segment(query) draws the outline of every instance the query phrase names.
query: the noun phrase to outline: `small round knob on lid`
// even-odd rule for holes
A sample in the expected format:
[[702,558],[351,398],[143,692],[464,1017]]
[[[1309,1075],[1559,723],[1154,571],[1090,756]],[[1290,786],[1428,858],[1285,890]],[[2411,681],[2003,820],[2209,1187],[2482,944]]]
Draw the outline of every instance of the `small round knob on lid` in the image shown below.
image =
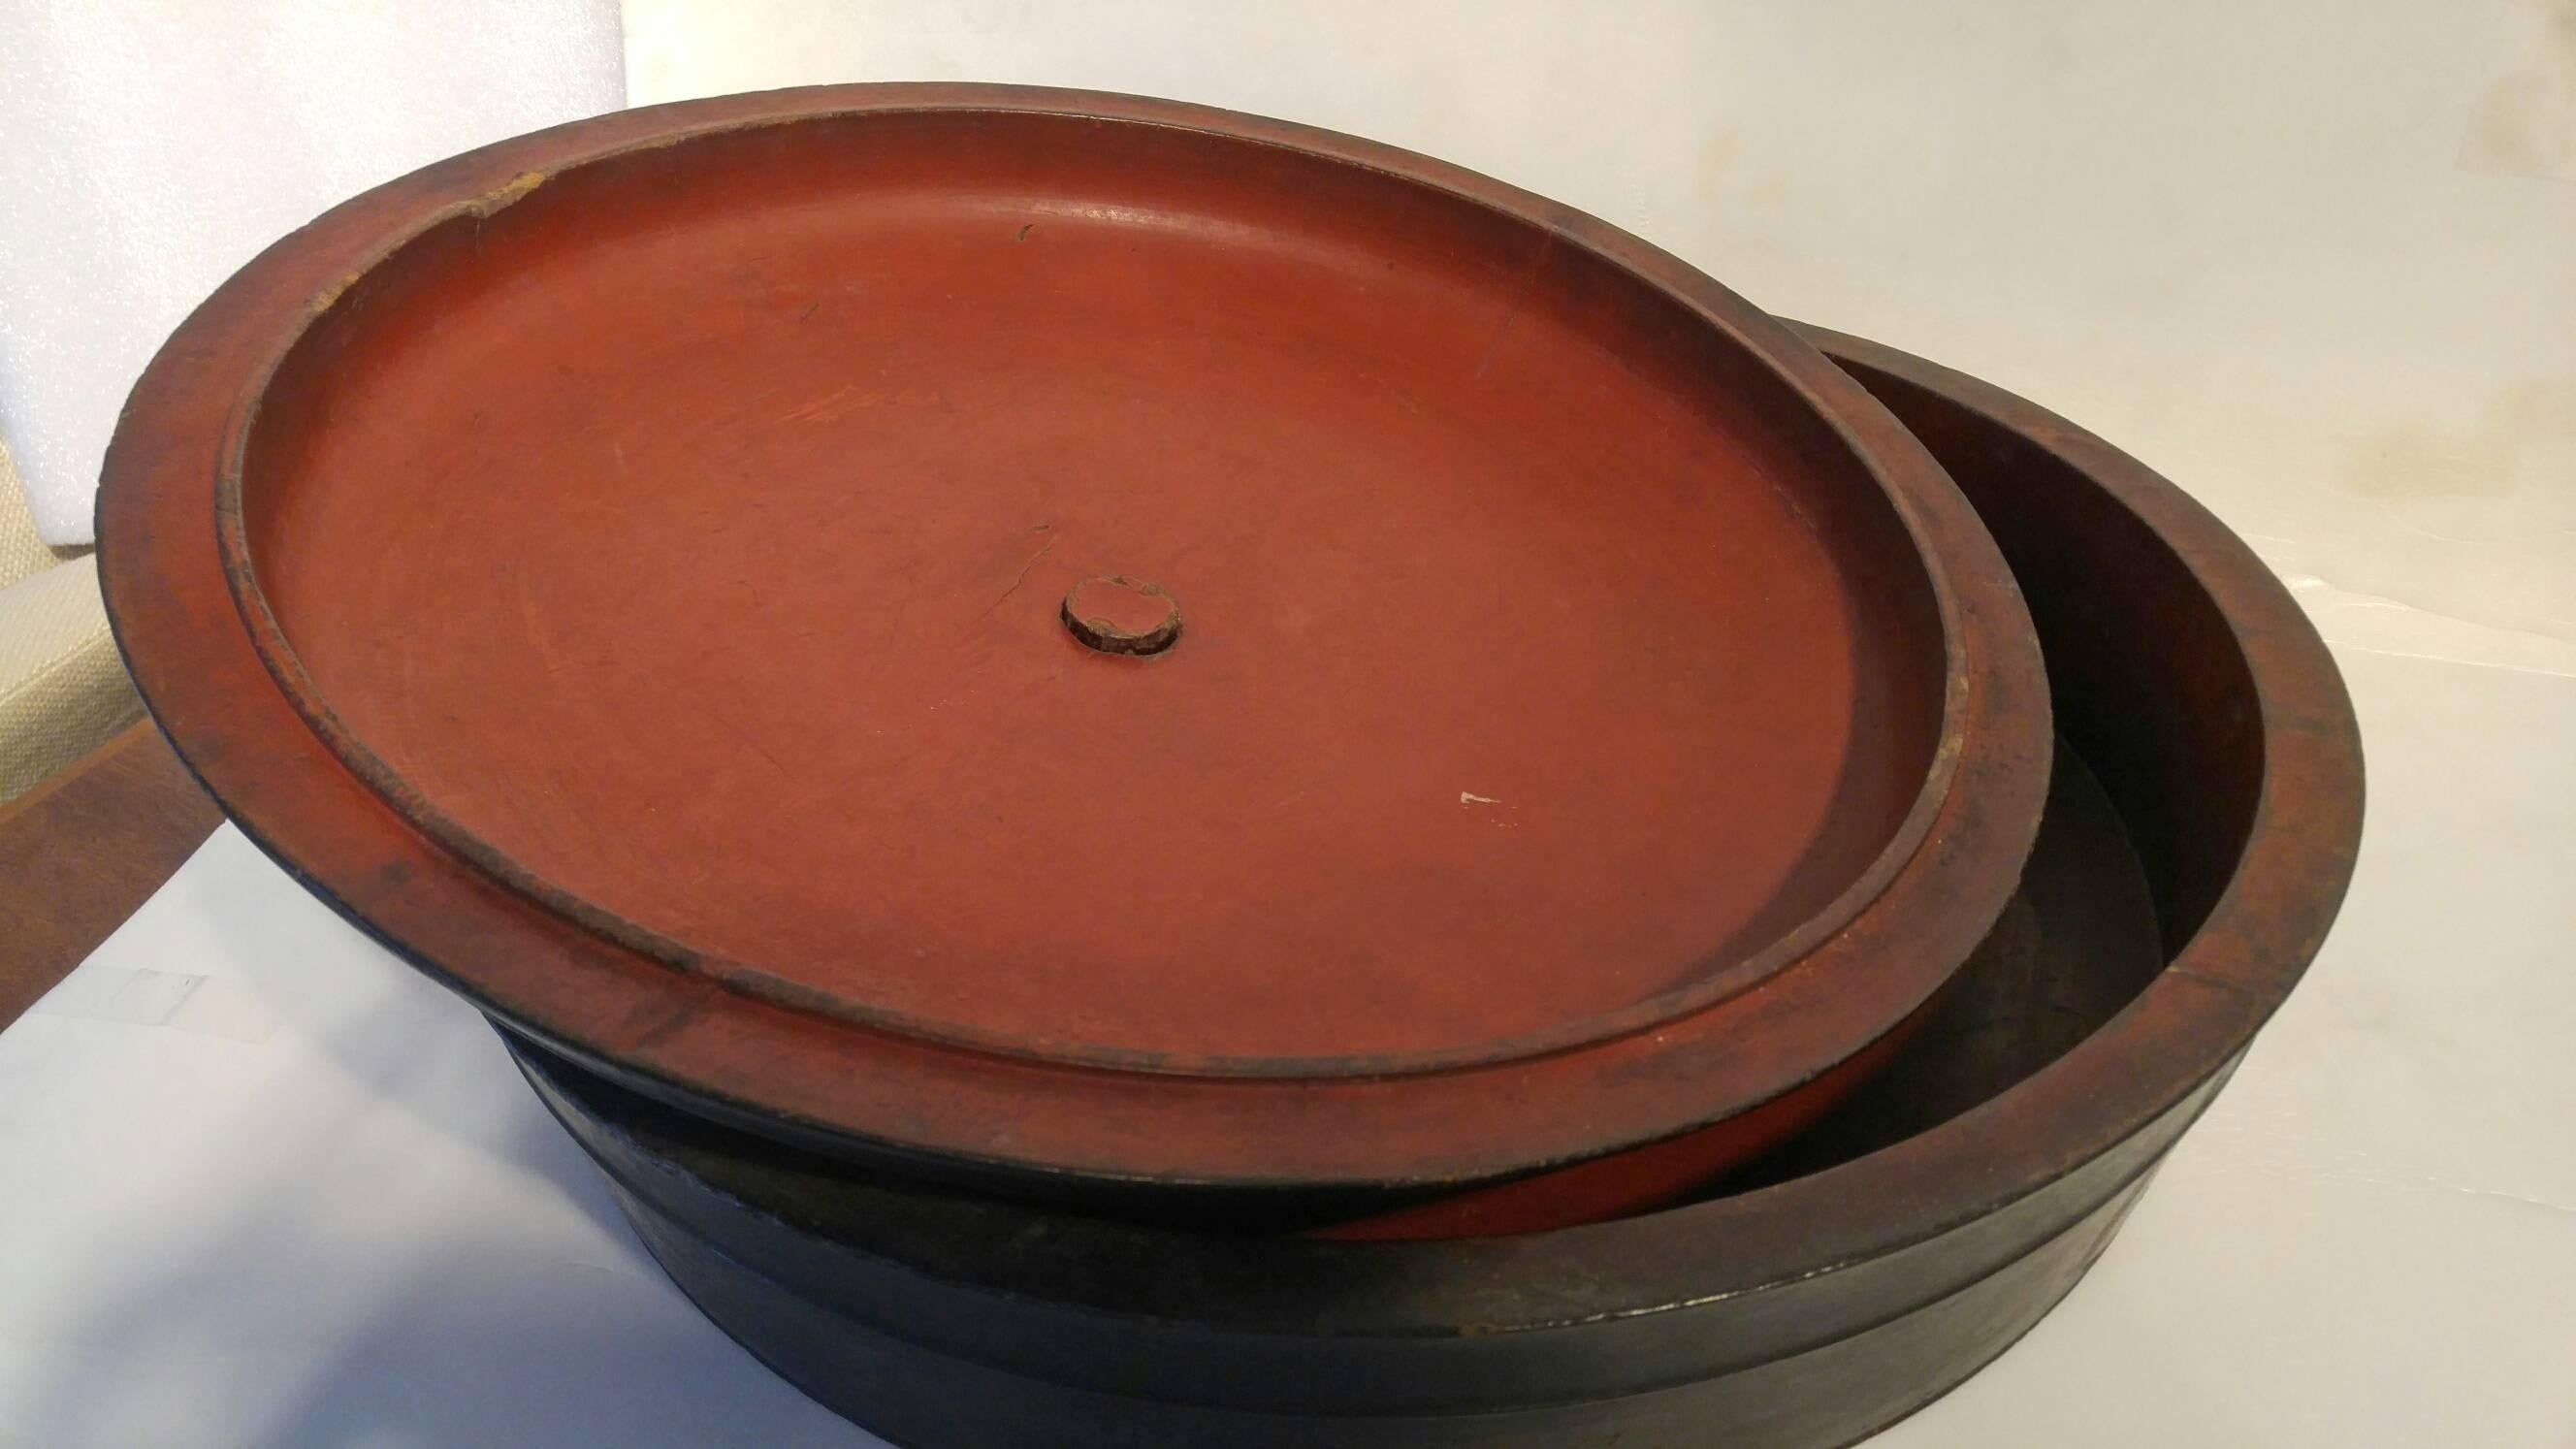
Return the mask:
[[1181,617],[1178,603],[1157,584],[1122,576],[1086,578],[1066,595],[1061,612],[1066,625],[1083,644],[1103,653],[1144,656],[1158,653],[1175,643],[1180,633]]

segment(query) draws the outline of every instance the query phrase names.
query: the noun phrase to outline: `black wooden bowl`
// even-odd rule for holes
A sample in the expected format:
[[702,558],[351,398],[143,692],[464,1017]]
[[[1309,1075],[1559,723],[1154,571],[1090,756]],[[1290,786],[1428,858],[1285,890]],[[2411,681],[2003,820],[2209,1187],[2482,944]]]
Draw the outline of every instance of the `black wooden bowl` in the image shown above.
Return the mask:
[[1062,1449],[1189,1445],[1308,1449],[1834,1445],[1864,1436],[1919,1408],[1999,1353],[2057,1302],[2103,1249],[2162,1157],[2208,1102],[2319,947],[2347,882],[2359,836],[2363,772],[2350,705],[2324,647],[2284,590],[2244,545],[2176,488],[2081,429],[1974,380],[1854,338],[1809,333],[1929,444],[1971,498],[2019,576],[2046,653],[2062,744],[2047,822],[2021,892],[1936,1018],[1888,1073],[1810,1133],[1692,1206],[1547,1234],[1435,1243],[1361,1243],[1139,1226],[885,1184],[679,1114],[515,1041],[531,1081],[606,1172],[645,1242],[684,1290],[748,1349],[825,1403],[899,1444]]

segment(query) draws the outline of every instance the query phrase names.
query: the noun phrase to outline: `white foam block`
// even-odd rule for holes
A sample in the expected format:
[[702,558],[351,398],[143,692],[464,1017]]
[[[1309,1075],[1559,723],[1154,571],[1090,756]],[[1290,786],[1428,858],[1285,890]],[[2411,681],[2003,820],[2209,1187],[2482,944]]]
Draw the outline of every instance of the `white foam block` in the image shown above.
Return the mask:
[[451,0],[438,4],[350,6],[314,0],[162,0],[161,4],[31,0],[10,6],[0,53],[0,431],[19,464],[40,533],[56,546],[89,542],[100,459],[132,382],[164,338],[218,283],[264,246],[347,196],[463,149],[623,104],[622,38],[616,0]]

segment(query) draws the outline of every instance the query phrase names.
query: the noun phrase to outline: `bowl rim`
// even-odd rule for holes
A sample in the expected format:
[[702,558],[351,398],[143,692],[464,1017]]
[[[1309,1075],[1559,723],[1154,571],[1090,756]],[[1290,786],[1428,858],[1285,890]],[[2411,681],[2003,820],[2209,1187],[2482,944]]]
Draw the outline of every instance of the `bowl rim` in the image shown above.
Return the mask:
[[[1916,1135],[1827,1168],[1743,1193],[1631,1217],[1519,1236],[1386,1242],[1215,1232],[1109,1221],[1022,1204],[839,1177],[857,1231],[832,1243],[898,1271],[1007,1304],[1173,1325],[1197,1343],[1218,1332],[1356,1343],[1492,1339],[1712,1312],[1892,1259],[1941,1260],[1874,1281],[1843,1307],[1862,1326],[1957,1289],[1943,1274],[1992,1275],[2139,1181],[2208,1102],[2316,957],[2345,897],[2362,836],[2366,781],[2357,721],[2338,667],[2304,611],[2250,547],[2182,489],[2082,427],[1998,387],[1872,340],[1791,323],[1837,363],[1883,376],[2020,439],[2139,519],[2218,607],[2242,655],[2257,705],[2263,766],[2250,822],[2223,890],[2145,989],[2072,1049],[1988,1101]],[[1741,1352],[1782,1324],[1748,1317],[1749,1338],[1693,1336],[1694,1352]],[[686,1224],[668,1189],[632,1181],[603,1158],[612,1180]],[[690,1176],[686,1163],[661,1159],[655,1169],[731,1200],[731,1184]],[[740,1203],[766,1225],[774,1213],[765,1199]]]

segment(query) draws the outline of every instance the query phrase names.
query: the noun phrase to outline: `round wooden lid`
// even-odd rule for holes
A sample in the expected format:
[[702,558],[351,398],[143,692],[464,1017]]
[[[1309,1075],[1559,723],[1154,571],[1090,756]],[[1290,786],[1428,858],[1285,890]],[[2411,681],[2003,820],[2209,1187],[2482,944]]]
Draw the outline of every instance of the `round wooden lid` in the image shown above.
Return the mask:
[[508,1022],[677,1098],[807,1140],[1022,1171],[1175,1184],[1468,1182],[1583,1157],[1728,1117],[1853,1057],[1928,998],[2007,898],[2038,815],[2048,728],[2037,660],[2012,582],[1943,474],[1855,385],[1738,298],[1617,230],[1456,169],[1344,137],[1162,102],[981,87],[858,87],[724,99],[602,118],[477,151],[365,195],[270,249],[190,319],[138,388],[110,460],[101,518],[111,602],[140,683],[176,742],[248,829],[362,922]]

